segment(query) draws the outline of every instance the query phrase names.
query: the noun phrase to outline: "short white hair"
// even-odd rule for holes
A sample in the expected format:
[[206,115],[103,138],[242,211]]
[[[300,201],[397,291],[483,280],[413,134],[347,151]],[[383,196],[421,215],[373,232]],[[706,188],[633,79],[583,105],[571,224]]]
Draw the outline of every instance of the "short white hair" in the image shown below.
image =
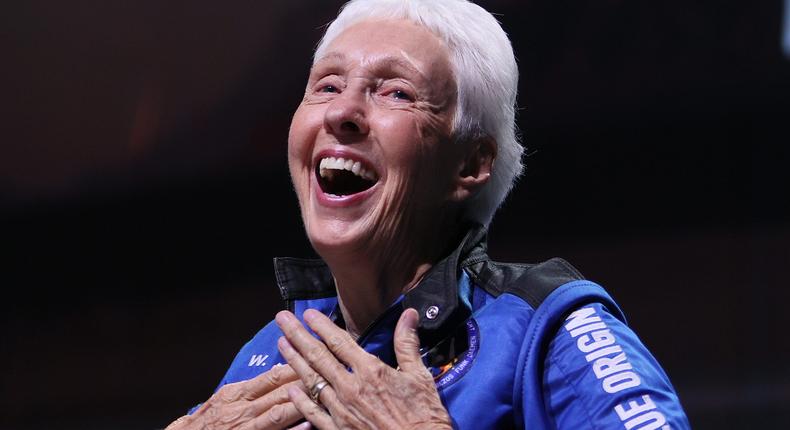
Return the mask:
[[458,92],[453,127],[453,139],[459,141],[492,138],[497,146],[497,154],[489,182],[465,205],[465,218],[487,226],[523,171],[522,159],[523,149],[518,139],[515,121],[515,111],[518,80],[518,69],[510,41],[496,19],[483,8],[466,0],[351,0],[343,6],[337,18],[329,25],[315,52],[314,61],[321,59],[331,42],[347,28],[362,21],[385,19],[405,19],[425,27],[445,42],[450,52],[450,58]]

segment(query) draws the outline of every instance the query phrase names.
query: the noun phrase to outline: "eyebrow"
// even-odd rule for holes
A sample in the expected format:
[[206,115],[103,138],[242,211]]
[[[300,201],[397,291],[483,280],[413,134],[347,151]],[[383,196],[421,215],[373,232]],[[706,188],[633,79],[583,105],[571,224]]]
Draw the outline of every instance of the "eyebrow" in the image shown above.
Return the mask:
[[[387,56],[382,58],[374,60],[372,63],[372,68],[377,71],[384,69],[402,70],[408,73],[427,81],[427,77],[410,62],[402,58],[390,56]],[[319,67],[323,63],[333,61],[343,62],[347,61],[346,55],[341,52],[333,51],[323,56],[313,64],[313,68]]]
[[334,52],[334,51],[324,55],[320,58],[314,61],[313,66],[314,67],[319,65],[330,60],[336,60],[341,62],[345,61],[346,57],[345,55],[339,52]]

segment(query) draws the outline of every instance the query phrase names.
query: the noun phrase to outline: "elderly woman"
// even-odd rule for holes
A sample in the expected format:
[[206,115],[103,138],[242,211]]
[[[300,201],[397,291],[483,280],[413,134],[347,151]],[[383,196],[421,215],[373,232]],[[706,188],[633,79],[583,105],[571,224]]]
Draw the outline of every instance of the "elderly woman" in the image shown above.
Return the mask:
[[276,278],[288,307],[241,349],[213,397],[171,425],[171,429],[347,428],[380,428],[680,429],[689,427],[674,390],[660,366],[626,325],[616,304],[600,287],[586,280],[564,260],[554,259],[538,265],[493,263],[486,255],[485,227],[521,172],[521,148],[515,136],[514,113],[518,73],[510,42],[496,20],[483,9],[464,0],[353,0],[344,7],[318,46],[302,102],[293,117],[288,144],[289,167],[307,235],[322,260],[276,259]]

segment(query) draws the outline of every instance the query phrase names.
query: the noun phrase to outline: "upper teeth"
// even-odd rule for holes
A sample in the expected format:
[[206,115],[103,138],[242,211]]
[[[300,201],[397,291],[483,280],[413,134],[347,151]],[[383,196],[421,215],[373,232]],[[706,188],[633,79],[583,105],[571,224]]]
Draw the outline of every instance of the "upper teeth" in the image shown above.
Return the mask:
[[331,176],[330,170],[345,170],[350,171],[356,175],[368,180],[373,181],[377,179],[375,172],[366,170],[360,162],[348,159],[331,157],[320,159],[319,168],[320,176],[324,178]]

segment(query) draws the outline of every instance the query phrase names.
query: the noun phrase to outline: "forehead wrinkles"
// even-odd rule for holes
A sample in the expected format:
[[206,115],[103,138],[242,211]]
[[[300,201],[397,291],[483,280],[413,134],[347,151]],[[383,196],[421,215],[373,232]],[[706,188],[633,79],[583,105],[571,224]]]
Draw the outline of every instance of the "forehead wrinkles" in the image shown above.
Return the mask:
[[424,82],[429,82],[431,81],[426,74],[406,52],[402,51],[399,52],[400,56],[396,56],[391,54],[381,54],[365,55],[360,58],[356,58],[350,57],[341,52],[334,51],[329,53],[317,60],[313,66],[314,71],[326,68],[331,69],[353,69],[358,67],[377,76],[388,77],[403,77]]

